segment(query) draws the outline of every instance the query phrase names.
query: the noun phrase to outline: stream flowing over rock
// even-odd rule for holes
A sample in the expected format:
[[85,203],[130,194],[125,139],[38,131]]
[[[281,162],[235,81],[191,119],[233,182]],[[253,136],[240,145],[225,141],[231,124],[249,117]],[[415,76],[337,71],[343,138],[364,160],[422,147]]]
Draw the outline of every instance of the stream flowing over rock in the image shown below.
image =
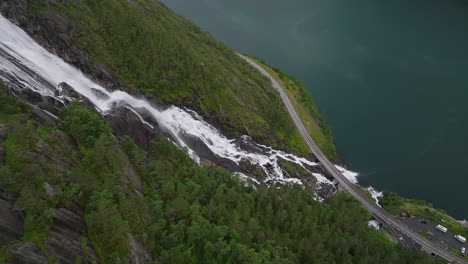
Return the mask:
[[[23,31],[4,18],[0,16],[0,76],[15,92],[29,94],[28,101],[49,113],[56,115],[57,109],[67,104],[72,100],[80,100],[95,108],[112,121],[117,135],[130,134],[140,146],[146,146],[156,132],[160,132],[169,137],[182,148],[186,148],[190,156],[196,161],[200,161],[222,167],[234,172],[238,172],[269,184],[303,184],[303,180],[317,187],[317,195],[323,198],[336,191],[335,183],[331,180],[325,181],[317,179],[324,176],[319,164],[308,159],[263,145],[256,143],[252,138],[245,136],[235,139],[229,139],[195,112],[188,109],[174,106],[159,107],[142,98],[138,98],[119,90],[110,91],[89,79],[80,71],[40,46]],[[295,164],[308,172],[306,179],[294,178],[294,174],[286,173],[279,161]],[[252,165],[262,175],[250,175]]]
[[[155,105],[152,101],[124,92],[121,84],[101,66],[92,63],[87,55],[71,47],[70,26],[65,17],[64,24],[56,24],[56,14],[49,14],[41,20],[27,12],[27,2],[22,0],[8,0],[0,3],[0,12],[10,19],[14,24],[4,17],[0,15],[0,78],[10,89],[11,93],[33,106],[33,118],[56,122],[59,111],[74,100],[79,100],[99,111],[111,124],[115,136],[120,137],[128,134],[143,150],[147,149],[152,139],[160,133],[166,136],[181,148],[185,149],[194,161],[224,168],[236,173],[241,179],[250,180],[255,184],[265,183],[269,185],[286,184],[308,184],[314,187],[317,199],[321,200],[337,191],[336,182],[331,179],[313,156],[304,157],[260,144],[247,135],[230,139],[196,112],[184,107]],[[6,263],[48,263],[48,257],[59,263],[74,263],[78,259],[83,263],[95,263],[97,255],[92,245],[82,242],[89,240],[84,216],[86,208],[74,201],[68,204],[60,204],[55,209],[51,226],[44,244],[47,257],[36,244],[21,242],[10,249],[10,257]],[[71,137],[57,130],[53,136],[70,147],[70,153],[62,155],[39,141],[35,155],[37,162],[43,164],[55,164],[57,173],[65,175],[73,168],[78,167],[77,161],[66,155],[82,155]],[[21,241],[23,234],[23,215],[14,209],[14,195],[0,193],[0,231],[2,235],[0,246],[7,245],[15,241]],[[127,187],[126,194],[137,195],[143,192],[143,184],[131,163],[127,161],[123,166],[126,176],[122,179]],[[130,263],[146,263],[152,261],[151,257],[137,238],[130,234]],[[51,184],[46,183],[44,187],[45,193],[51,199],[57,194]],[[0,123],[0,142],[7,138],[7,129],[5,123]],[[301,168],[302,174],[288,171],[284,163]],[[0,166],[5,163],[5,150],[0,146]],[[61,45],[59,50],[50,45],[50,41],[55,41]],[[26,32],[33,36],[35,40],[28,36]],[[15,25],[20,25],[25,31]],[[51,50],[60,57],[52,54]]]

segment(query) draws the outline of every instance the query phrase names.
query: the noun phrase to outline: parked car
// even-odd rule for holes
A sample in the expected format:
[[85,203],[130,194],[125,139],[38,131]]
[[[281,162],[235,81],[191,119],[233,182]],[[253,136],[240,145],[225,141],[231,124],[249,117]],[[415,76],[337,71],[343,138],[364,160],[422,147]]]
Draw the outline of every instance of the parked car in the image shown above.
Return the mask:
[[447,232],[447,228],[441,225],[437,225],[436,228],[437,229],[442,232],[446,233]]

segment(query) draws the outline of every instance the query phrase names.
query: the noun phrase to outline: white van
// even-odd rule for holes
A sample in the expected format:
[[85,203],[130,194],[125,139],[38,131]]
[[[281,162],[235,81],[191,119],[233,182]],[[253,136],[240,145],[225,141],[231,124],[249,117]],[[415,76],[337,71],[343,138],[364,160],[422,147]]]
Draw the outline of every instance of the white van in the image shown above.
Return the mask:
[[436,228],[437,229],[442,232],[445,232],[443,233],[447,232],[447,228],[441,225],[437,225]]
[[466,238],[460,235],[456,235],[454,236],[455,238],[456,239],[461,242],[464,243],[466,242]]

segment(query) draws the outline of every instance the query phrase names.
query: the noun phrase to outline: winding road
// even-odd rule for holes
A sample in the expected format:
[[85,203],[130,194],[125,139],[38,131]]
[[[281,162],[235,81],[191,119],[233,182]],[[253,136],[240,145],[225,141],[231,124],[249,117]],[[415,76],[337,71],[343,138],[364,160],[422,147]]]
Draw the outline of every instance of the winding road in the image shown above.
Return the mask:
[[274,88],[277,89],[288,111],[301,135],[313,153],[318,159],[329,173],[336,179],[341,186],[362,203],[363,206],[371,212],[374,217],[390,227],[396,233],[403,234],[422,246],[422,250],[429,253],[433,253],[442,258],[454,263],[468,264],[468,261],[450,251],[418,234],[409,228],[395,217],[379,206],[362,192],[352,183],[339,172],[328,158],[323,153],[311,137],[308,131],[302,122],[286,93],[276,80],[263,68],[248,57],[238,54],[241,57],[264,75],[270,79]]

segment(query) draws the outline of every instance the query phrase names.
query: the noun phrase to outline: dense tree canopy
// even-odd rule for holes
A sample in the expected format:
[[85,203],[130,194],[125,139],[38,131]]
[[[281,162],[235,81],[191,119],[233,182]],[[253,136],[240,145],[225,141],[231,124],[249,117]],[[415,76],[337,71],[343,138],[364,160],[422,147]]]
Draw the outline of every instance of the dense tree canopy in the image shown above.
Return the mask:
[[[390,242],[385,236],[367,226],[370,216],[355,199],[344,193],[330,197],[322,203],[315,200],[314,190],[309,187],[293,185],[279,186],[254,186],[250,183],[241,181],[230,172],[209,166],[198,166],[182,151],[160,134],[155,138],[147,152],[142,152],[127,135],[117,142],[106,130],[81,129],[69,131],[83,153],[70,155],[70,146],[64,141],[54,141],[52,135],[59,133],[56,128],[33,121],[27,110],[9,113],[9,125],[15,129],[2,144],[7,148],[7,165],[0,170],[0,188],[21,193],[17,206],[26,213],[25,240],[41,245],[47,236],[55,206],[77,198],[86,206],[85,218],[90,239],[84,242],[93,245],[102,263],[114,263],[127,259],[130,251],[130,235],[138,240],[153,257],[155,263],[374,263],[434,263],[431,257]],[[101,118],[89,118],[96,114],[93,109],[79,103],[75,103],[61,113],[60,127],[67,131],[70,126],[85,127],[91,120],[96,127],[108,127]],[[64,151],[64,157],[69,156],[77,162],[77,167],[63,175],[52,168],[53,164],[42,164],[37,157],[39,148],[44,148],[44,144],[57,151]],[[144,187],[141,193],[128,183],[130,169],[135,170]],[[51,184],[59,194],[52,198],[44,195],[44,182]],[[49,133],[39,133],[45,130]]]

